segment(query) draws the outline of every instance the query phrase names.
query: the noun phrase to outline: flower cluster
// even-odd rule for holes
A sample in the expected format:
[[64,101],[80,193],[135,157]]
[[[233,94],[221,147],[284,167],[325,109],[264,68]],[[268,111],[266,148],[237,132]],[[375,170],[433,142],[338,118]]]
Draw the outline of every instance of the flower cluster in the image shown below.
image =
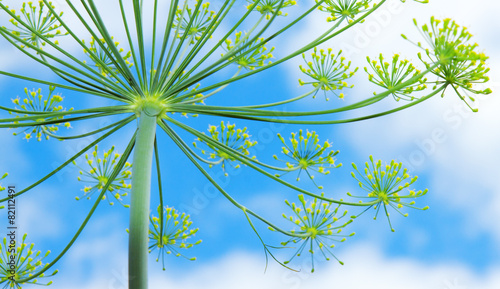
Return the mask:
[[241,48],[243,46],[247,46],[242,49],[232,57],[230,59],[235,63],[244,68],[248,70],[254,70],[255,68],[262,67],[271,63],[269,59],[273,58],[272,52],[274,51],[274,47],[268,50],[265,46],[264,38],[256,39],[253,43],[249,43],[249,34],[242,34],[242,32],[236,32],[235,37],[234,45],[230,38],[225,40],[225,45],[224,49],[229,53],[234,50]]
[[[473,85],[482,85],[488,81],[490,77],[486,76],[489,71],[484,62],[489,58],[483,52],[477,52],[478,44],[469,42],[472,36],[465,27],[461,27],[454,21],[450,19],[438,20],[431,16],[430,26],[426,24],[422,26],[422,33],[430,48],[424,48],[420,42],[416,44],[421,48],[424,49],[431,63],[424,60],[420,53],[419,57],[429,69],[434,63],[439,65],[431,71],[440,79],[436,82],[436,86],[443,85],[451,86],[460,98],[470,107],[467,99],[473,102],[476,100],[468,93],[477,94],[487,94],[491,93],[491,89],[475,89]],[[418,27],[417,21],[413,23]]]
[[[80,170],[78,180],[90,184],[83,189],[85,198],[89,199],[97,191],[102,190],[110,179],[119,159],[121,155],[117,153],[114,153],[114,146],[106,152],[104,152],[102,159],[98,155],[98,146],[96,145],[91,157],[87,154],[85,156],[86,162],[90,168],[89,172],[77,166]],[[113,197],[126,208],[130,206],[123,203],[123,197],[126,197],[131,188],[130,180],[132,179],[131,164],[127,162],[117,177],[113,179],[108,187],[103,199],[107,199],[110,205],[114,205],[114,202],[110,201],[111,196]],[[80,200],[80,197],[76,197],[76,200]],[[76,165],[76,161],[72,163]]]
[[347,235],[342,235],[342,229],[353,221],[353,218],[340,225],[339,221],[347,215],[347,211],[337,216],[340,206],[330,203],[321,201],[316,198],[311,202],[306,201],[303,195],[298,196],[300,202],[298,205],[285,201],[286,204],[293,210],[294,214],[290,216],[283,214],[283,217],[291,222],[300,228],[295,230],[291,230],[290,233],[296,235],[289,240],[280,244],[287,247],[290,244],[300,244],[298,249],[290,259],[283,264],[287,264],[293,260],[296,256],[300,258],[305,248],[311,254],[312,268],[311,272],[314,272],[314,254],[317,248],[328,262],[330,260],[329,256],[334,257],[340,264],[344,264],[333,254],[332,250],[335,246],[334,242],[344,242],[346,238],[354,235],[354,233]]
[[[272,15],[277,13],[278,16],[287,16],[288,14],[281,11],[284,8],[293,6],[297,4],[297,1],[293,0],[259,0],[258,3],[254,8],[254,10],[260,12],[263,16],[264,14],[269,21]],[[249,3],[246,9],[249,9],[253,7],[258,0],[247,0]],[[276,10],[281,9],[278,11]]]
[[[113,54],[107,42],[103,39],[99,39],[97,40],[92,36],[88,49],[84,49],[85,54],[89,56],[94,64],[98,69],[101,74],[105,77],[110,77],[110,70],[116,74],[120,74],[120,69],[116,66],[116,61],[109,56]],[[130,51],[124,55],[122,54],[124,49],[119,47],[119,42],[114,42],[113,44],[121,55],[126,64],[130,67],[134,66],[129,60],[132,55]],[[115,38],[111,37],[112,41]]]
[[312,60],[308,61],[303,53],[302,56],[308,68],[302,66],[299,66],[302,72],[313,79],[313,81],[305,82],[300,79],[299,80],[300,85],[306,85],[311,84],[317,90],[313,97],[315,97],[318,91],[323,90],[326,100],[330,100],[327,96],[327,92],[332,92],[341,99],[344,99],[344,94],[342,93],[338,94],[335,92],[344,88],[350,88],[354,87],[345,82],[348,78],[352,77],[357,70],[357,68],[351,72],[348,71],[351,65],[351,61],[347,62],[345,58],[341,56],[342,51],[339,51],[337,55],[332,53],[332,49],[328,49],[327,51],[320,49],[318,54],[318,49],[314,47],[314,51],[312,54]]
[[[288,158],[285,160],[281,160],[276,155],[272,156],[276,159],[286,163],[287,169],[287,173],[289,172],[298,170],[297,182],[299,181],[301,172],[305,171],[308,176],[319,189],[323,189],[321,186],[317,186],[314,180],[314,175],[311,174],[310,170],[326,175],[331,172],[327,169],[340,167],[343,164],[336,164],[334,157],[339,151],[328,150],[332,145],[326,140],[321,146],[317,133],[313,131],[311,132],[307,131],[305,135],[301,129],[298,133],[292,133],[290,139],[291,145],[288,145],[284,138],[279,133],[278,136],[283,144],[282,153]],[[279,177],[283,175],[276,175]]]
[[[149,238],[150,242],[149,251],[150,253],[157,249],[158,249],[158,256],[156,260],[158,262],[161,254],[163,270],[165,270],[164,259],[165,255],[173,254],[177,257],[181,256],[192,261],[196,260],[196,257],[189,258],[180,253],[180,249],[188,249],[201,243],[201,239],[191,244],[190,239],[194,237],[198,230],[198,228],[194,229],[190,229],[192,222],[189,215],[180,212],[170,207],[163,208],[159,205],[157,210],[160,217],[152,216],[150,218],[150,223]],[[160,219],[162,215],[164,219]]]
[[[20,107],[14,107],[18,110],[27,112],[28,113],[22,116],[32,116],[40,113],[44,113],[50,115],[51,113],[60,112],[65,110],[60,103],[64,100],[59,94],[54,94],[55,87],[50,85],[48,97],[43,97],[41,89],[35,90],[29,90],[25,87],[24,91],[27,97],[22,100],[18,97],[11,102]],[[60,126],[63,126],[67,128],[71,128],[70,123],[66,122],[67,123],[56,123],[49,125],[41,125],[28,127],[19,132],[19,131],[12,134],[17,135],[24,133],[24,138],[29,141],[33,136],[39,141],[41,141],[43,136],[48,140],[51,136],[55,137],[55,133],[58,131]],[[63,116],[54,115],[53,117],[47,116],[36,120],[35,122],[54,121],[63,119]],[[21,113],[16,113],[19,118]]]
[[[376,213],[374,219],[376,219],[381,208],[383,208],[388,220],[391,230],[394,231],[390,221],[388,207],[391,207],[403,216],[409,216],[399,211],[404,207],[427,211],[428,207],[420,208],[414,206],[415,202],[414,200],[409,201],[409,199],[414,199],[426,195],[429,190],[417,191],[408,188],[417,181],[417,176],[413,177],[408,174],[408,170],[402,167],[402,163],[396,163],[393,159],[389,165],[383,165],[381,160],[374,162],[373,157],[370,155],[370,164],[366,161],[364,171],[359,171],[357,167],[353,162],[352,166],[357,171],[350,174],[358,181],[360,187],[368,193],[366,196],[355,196],[349,193],[347,194],[352,197],[362,198],[368,201],[365,201],[373,204],[367,208],[375,207]],[[404,189],[408,189],[407,194],[402,193]]]
[[[425,4],[429,3],[429,0],[412,0],[419,3]],[[401,0],[402,3],[403,1],[403,3],[407,1],[405,0]]]
[[[212,139],[228,147],[238,151],[246,155],[250,155],[249,149],[257,144],[257,141],[252,141],[246,127],[242,129],[237,129],[235,124],[233,124],[221,122],[220,127],[210,125],[208,129]],[[227,163],[230,164],[236,160],[233,157],[223,150],[198,138],[197,141],[204,143],[211,149],[210,153],[203,149],[200,150],[205,155],[207,155],[210,161],[210,166],[221,164],[224,170]],[[193,145],[197,148],[197,143],[193,141]],[[233,167],[238,168],[240,164],[238,164]]]
[[[8,176],[8,173],[5,173],[1,178],[0,176],[0,181],[4,179]],[[2,187],[1,183],[0,186],[0,192],[4,191],[6,188],[4,187]],[[2,205],[0,205],[0,209],[2,209],[5,207]]]
[[[371,0],[326,0],[317,8],[321,11],[325,12],[330,13],[331,16],[327,18],[327,22],[332,22],[338,19],[345,19],[349,21],[353,20],[357,14],[364,12],[370,9],[370,4]],[[315,1],[318,2],[318,0]]]
[[[8,288],[17,289],[21,288],[21,285],[28,284],[44,285],[46,286],[52,284],[52,280],[46,283],[41,283],[36,279],[20,283],[17,281],[30,277],[38,272],[46,266],[42,261],[50,254],[50,250],[42,257],[40,251],[33,251],[34,244],[26,244],[25,241],[27,236],[25,233],[20,246],[16,246],[16,240],[4,238],[3,242],[0,246],[0,285],[4,284],[2,288]],[[55,270],[52,274],[48,275],[40,274],[38,278],[46,278],[51,277],[57,274],[58,270]]]
[[[173,29],[178,29],[177,37],[181,38],[184,36],[189,38],[191,44],[195,44],[195,40],[199,40],[200,36],[204,33],[208,27],[214,20],[215,12],[209,10],[210,3],[207,2],[202,4],[199,10],[195,13],[191,8],[187,7],[183,10],[180,6],[177,10],[173,25]],[[198,0],[195,2],[198,3]]]
[[[381,53],[378,60],[373,60],[368,57],[366,57],[371,69],[375,74],[370,73],[365,66],[365,70],[369,76],[369,81],[379,86],[388,90],[394,89],[409,80],[418,76],[421,73],[407,60],[400,60],[398,54],[394,55],[392,59],[392,63],[385,62],[382,54]],[[415,80],[413,84],[406,85],[395,90],[391,93],[396,101],[403,100],[413,101],[415,98],[412,93],[426,89],[426,79],[419,78]]]
[[[22,13],[9,21],[17,28],[13,29],[8,29],[12,34],[37,47],[45,46],[46,43],[37,33],[47,39],[53,38],[60,36],[66,35],[69,33],[62,33],[60,29],[61,25],[58,21],[56,15],[47,7],[43,1],[39,0],[37,5],[32,2],[24,2],[19,12]],[[49,2],[50,8],[55,9],[51,2]],[[57,16],[60,17],[64,14],[61,11]],[[53,43],[58,44],[57,40]],[[13,9],[12,13],[16,13]],[[21,24],[22,21],[25,25]],[[25,26],[26,24],[30,29]]]

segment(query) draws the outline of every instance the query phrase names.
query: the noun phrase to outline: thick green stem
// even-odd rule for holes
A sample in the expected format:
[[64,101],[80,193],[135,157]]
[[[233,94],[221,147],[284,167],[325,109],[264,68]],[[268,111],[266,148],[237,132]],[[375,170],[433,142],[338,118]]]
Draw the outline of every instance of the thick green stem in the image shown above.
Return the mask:
[[152,161],[156,128],[156,123],[157,117],[148,115],[148,113],[143,111],[139,119],[137,138],[133,160],[131,202],[130,210],[129,241],[129,289],[148,289],[148,251],[150,199]]

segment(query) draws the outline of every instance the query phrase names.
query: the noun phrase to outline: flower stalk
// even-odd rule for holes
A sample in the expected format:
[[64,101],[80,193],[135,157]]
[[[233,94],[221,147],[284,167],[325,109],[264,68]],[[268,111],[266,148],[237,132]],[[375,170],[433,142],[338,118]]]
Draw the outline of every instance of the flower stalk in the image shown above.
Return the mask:
[[151,177],[153,155],[157,116],[146,109],[141,111],[138,123],[138,128],[136,145],[133,158],[132,179],[129,231],[130,235],[129,240],[129,288],[148,289],[148,258],[149,252],[148,245],[150,205]]

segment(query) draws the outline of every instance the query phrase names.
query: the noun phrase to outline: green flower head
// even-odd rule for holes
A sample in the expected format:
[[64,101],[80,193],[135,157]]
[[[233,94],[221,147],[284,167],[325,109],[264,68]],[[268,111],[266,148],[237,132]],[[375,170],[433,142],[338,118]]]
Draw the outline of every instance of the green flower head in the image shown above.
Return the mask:
[[[365,199],[364,203],[371,203],[372,205],[368,206],[367,210],[373,207],[376,211],[374,219],[376,219],[382,206],[389,223],[391,230],[394,231],[390,221],[388,207],[391,207],[406,218],[409,214],[401,212],[402,207],[406,207],[421,210],[427,210],[429,207],[419,208],[414,206],[416,198],[426,195],[429,190],[419,191],[415,191],[408,188],[417,181],[417,176],[413,177],[408,174],[408,170],[402,167],[402,163],[396,163],[393,159],[389,165],[383,165],[381,160],[374,162],[373,157],[370,155],[370,163],[365,163],[365,167],[362,172],[358,170],[357,166],[353,163],[352,165],[357,173],[351,172],[352,176],[358,181],[360,187],[368,193],[366,196],[355,196],[349,193],[347,194],[352,197],[361,198]],[[404,189],[408,189],[408,193],[402,194]]]
[[351,62],[347,62],[345,58],[341,55],[343,51],[339,51],[336,55],[332,53],[332,49],[330,47],[326,52],[324,49],[320,49],[318,54],[318,49],[314,47],[314,51],[311,55],[313,59],[310,61],[306,59],[305,54],[301,54],[308,68],[299,65],[301,71],[314,80],[306,82],[299,79],[300,85],[313,85],[316,91],[313,97],[321,90],[324,92],[325,98],[328,101],[327,92],[331,92],[341,99],[344,99],[344,93],[337,94],[337,91],[347,88],[352,88],[353,86],[346,83],[346,80],[354,75],[358,68],[351,72],[349,70]]
[[[202,6],[196,12],[192,9],[187,6],[184,10],[182,7],[178,7],[175,18],[173,24],[173,28],[178,30],[177,38],[180,38],[184,36],[188,37],[190,44],[194,44],[197,39],[198,41],[202,34],[206,32],[207,29],[214,20],[215,12],[209,10],[210,3],[207,2],[200,5]],[[196,0],[196,4],[200,3]]]
[[[228,147],[238,151],[246,155],[250,154],[249,149],[257,144],[257,141],[252,141],[246,127],[242,129],[236,128],[235,124],[221,122],[220,127],[210,125],[208,129],[212,139],[223,144]],[[210,150],[201,149],[201,152],[208,157],[210,166],[221,164],[222,168],[225,169],[226,164],[231,164],[236,161],[233,157],[222,149],[216,147],[198,138],[197,141],[205,144]],[[237,164],[232,167],[239,168],[240,164]],[[198,147],[197,143],[193,142],[194,147]]]
[[311,170],[326,175],[330,173],[330,168],[338,168],[343,164],[336,164],[334,157],[339,153],[339,151],[329,150],[331,148],[331,144],[327,141],[320,145],[319,137],[315,131],[310,132],[308,131],[304,134],[302,130],[297,133],[292,133],[289,140],[291,145],[287,144],[287,142],[279,133],[278,136],[284,146],[282,148],[282,153],[287,157],[284,161],[280,159],[274,154],[275,159],[286,163],[287,171],[285,174],[292,171],[299,171],[297,178],[298,182],[300,179],[300,175],[304,170],[308,176],[319,189],[323,187],[317,185],[314,180],[314,175],[311,174]]
[[[48,96],[44,97],[41,89],[35,90],[29,90],[25,87],[24,91],[27,97],[22,99],[18,97],[12,101],[16,106],[12,113],[16,114],[16,118],[21,117],[35,116],[38,114],[46,113],[47,114],[61,112],[65,110],[61,104],[63,97],[58,94],[54,94],[55,86],[50,86]],[[56,137],[56,133],[59,129],[59,127],[63,126],[67,128],[72,128],[69,122],[63,123],[58,121],[58,123],[25,127],[22,131],[19,131],[12,134],[17,135],[24,133],[24,138],[29,141],[31,138],[35,137],[38,141],[42,141],[42,137],[48,140],[51,136]],[[37,119],[33,122],[57,121],[63,119],[63,116],[58,116],[56,113],[54,116]],[[26,115],[22,113],[26,111]],[[13,122],[16,124],[20,122]]]
[[[16,18],[11,19],[10,22],[16,27],[13,29],[6,29],[9,31],[15,36],[37,47],[45,46],[46,42],[43,38],[48,39],[55,38],[55,37],[67,35],[68,33],[63,33],[60,29],[62,25],[59,22],[57,18],[63,16],[63,11],[57,15],[53,13],[54,7],[50,1],[49,4],[51,9],[48,8],[43,1],[39,0],[40,1],[30,2],[24,2],[20,11],[20,15],[16,15]],[[27,26],[20,24],[20,22],[26,23]],[[27,45],[21,45],[21,47],[25,47]],[[57,40],[53,43],[58,44]],[[15,10],[11,11],[15,14]]]
[[[489,94],[492,92],[490,88],[482,89],[475,88],[476,85],[482,85],[488,81],[489,77],[485,75],[489,72],[485,62],[489,57],[483,53],[477,51],[478,44],[469,42],[472,36],[466,28],[460,26],[454,21],[450,19],[438,20],[431,16],[430,25],[424,24],[420,30],[430,48],[425,48],[419,41],[416,45],[425,50],[430,63],[423,59],[422,55],[419,52],[419,57],[428,69],[434,64],[438,64],[436,68],[431,72],[438,77],[435,88],[440,85],[445,85],[452,88],[457,94],[474,112],[478,110],[471,107],[468,101],[474,102],[476,100],[469,94]],[[416,20],[414,20],[415,25],[418,27]]]
[[[29,277],[37,273],[47,265],[42,262],[50,253],[48,250],[45,255],[41,256],[41,251],[33,251],[34,244],[26,244],[25,242],[27,235],[25,234],[22,239],[22,242],[19,246],[12,240],[7,241],[7,237],[3,239],[3,242],[0,246],[0,285],[4,284],[2,288],[7,289],[7,288],[16,289],[22,288],[21,285],[28,284],[44,285],[46,286],[52,284],[52,280],[46,283],[42,283],[35,279],[20,283],[18,281]],[[48,275],[41,274],[37,277],[41,278],[53,277],[59,270],[55,270],[52,274]]]
[[[93,194],[102,190],[111,177],[113,170],[114,170],[121,155],[114,152],[114,145],[107,151],[105,151],[102,158],[98,154],[98,146],[96,145],[90,157],[87,153],[85,156],[86,162],[90,169],[88,171],[77,166],[80,170],[80,175],[77,180],[90,184],[84,187],[84,197],[90,199]],[[131,189],[131,185],[130,181],[132,177],[131,164],[127,162],[120,173],[111,183],[107,189],[106,193],[103,197],[103,200],[107,198],[109,205],[114,205],[114,202],[110,201],[112,197],[125,207],[129,207],[130,206],[123,203],[123,197],[126,197]],[[76,200],[80,200],[80,197],[76,197]],[[76,165],[76,161],[72,163]]]
[[350,219],[343,224],[338,222],[347,215],[347,211],[337,216],[340,206],[321,201],[316,198],[311,202],[306,201],[303,195],[298,196],[300,202],[298,205],[285,201],[287,205],[294,212],[292,216],[283,215],[283,217],[299,228],[289,232],[295,235],[289,240],[281,244],[286,247],[290,244],[298,244],[298,249],[290,259],[283,264],[288,264],[296,257],[300,257],[305,249],[311,254],[312,272],[314,272],[314,254],[319,250],[324,258],[329,262],[331,256],[335,258],[342,265],[344,264],[333,254],[332,250],[335,246],[334,242],[344,242],[347,237],[354,236],[354,232],[348,235],[342,235],[342,230],[354,220]]
[[[111,49],[107,43],[104,39],[99,39],[97,40],[92,36],[88,49],[84,49],[85,54],[87,54],[90,58],[99,71],[104,77],[112,77],[112,73],[116,74],[116,75],[121,73],[121,70],[117,68],[115,60],[109,57],[112,53]],[[121,55],[126,64],[130,67],[134,66],[129,60],[132,56],[130,51],[123,55],[124,49],[119,47],[119,42],[115,41],[113,44]],[[112,41],[115,38],[111,37]]]
[[[327,18],[327,21],[330,22],[336,21],[337,19],[346,20],[350,23],[350,22],[354,21],[356,16],[361,13],[367,12],[373,7],[377,5],[377,3],[373,3],[371,6],[372,0],[325,0],[318,8],[319,10],[330,14],[331,16]],[[424,3],[428,3],[428,0],[414,0],[415,2]],[[406,0],[401,0],[401,2],[406,2]],[[319,0],[315,1],[319,3]],[[364,23],[364,20],[360,21]]]
[[[370,9],[370,4],[371,0],[326,0],[317,8],[321,11],[325,12],[330,13],[331,16],[327,18],[327,22],[333,22],[340,18],[340,19],[350,21],[354,20],[355,16],[360,13],[364,12]],[[315,1],[318,2],[318,0]]]
[[191,242],[198,230],[198,228],[194,229],[190,229],[192,222],[189,215],[181,213],[173,208],[167,207],[163,208],[159,205],[157,211],[158,211],[159,217],[153,216],[150,217],[150,223],[149,238],[150,242],[149,251],[150,253],[157,249],[159,251],[156,261],[158,262],[161,254],[163,270],[165,270],[164,259],[165,255],[173,254],[177,257],[181,256],[192,261],[196,260],[196,257],[188,258],[179,251],[190,248],[201,243],[201,239],[195,242]]
[[233,62],[248,70],[253,70],[257,68],[262,67],[271,63],[269,59],[273,58],[272,52],[274,51],[274,47],[268,50],[265,46],[264,38],[260,38],[256,40],[250,44],[248,39],[249,35],[243,33],[238,31],[235,35],[235,39],[234,43],[229,39],[225,39],[225,45],[224,49],[229,53],[234,50],[241,48],[243,46],[247,46],[242,49],[232,57],[230,59],[235,61]]
[[[394,55],[392,59],[392,63],[385,62],[382,54],[380,54],[378,62],[367,57],[367,60],[373,73],[369,72],[368,68],[364,67],[369,76],[369,81],[387,90],[392,89],[402,84],[410,79],[419,75],[420,71],[415,68],[408,60],[400,60],[398,54]],[[411,101],[416,98],[412,95],[415,92],[424,90],[427,87],[425,83],[427,79],[420,79],[413,84],[405,86],[391,93],[393,97],[396,101],[403,100]]]
[[272,15],[277,13],[278,16],[286,16],[289,14],[281,12],[281,9],[292,6],[297,5],[297,1],[293,0],[247,0],[249,3],[247,7],[249,9],[254,6],[257,1],[258,3],[254,8],[254,10],[259,12],[263,15],[265,15],[266,19],[270,19]]

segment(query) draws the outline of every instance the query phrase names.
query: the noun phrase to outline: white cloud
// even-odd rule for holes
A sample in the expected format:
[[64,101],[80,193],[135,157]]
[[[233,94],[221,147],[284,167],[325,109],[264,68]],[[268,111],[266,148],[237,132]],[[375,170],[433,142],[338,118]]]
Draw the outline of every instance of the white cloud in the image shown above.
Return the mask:
[[11,134],[15,131],[3,129],[0,133],[0,138],[2,142],[2,148],[5,148],[0,151],[0,159],[2,160],[0,164],[0,173],[2,176],[5,172],[9,172],[10,176],[3,182],[15,182],[20,179],[13,179],[16,173],[24,171],[30,167],[30,163],[27,157],[22,153],[21,144],[27,140],[23,140],[21,135],[15,137]]
[[[369,288],[378,289],[473,289],[477,288],[486,289],[492,289],[500,287],[500,267],[495,267],[478,273],[471,270],[468,266],[451,263],[434,264],[416,261],[405,258],[390,258],[381,254],[375,247],[365,244],[353,246],[341,253],[346,265],[342,266],[333,262],[320,262],[316,267],[316,274],[309,273],[309,257],[305,263],[305,269],[298,273],[287,270],[274,263],[270,265],[266,273],[264,273],[264,257],[260,254],[252,254],[248,252],[234,252],[214,261],[199,266],[188,272],[179,272],[179,268],[168,268],[165,272],[152,274],[150,281],[150,288],[178,288],[191,289],[203,288],[210,289],[233,288],[244,289],[248,288],[277,289],[328,288],[351,289]],[[121,289],[126,288],[123,281],[126,274],[123,270],[112,270],[108,268],[104,272],[111,273],[106,276],[89,276],[87,284],[75,284],[64,280],[54,283],[52,288],[56,289],[61,288],[88,289],[92,288]],[[101,264],[106,267],[106,262]]]
[[32,195],[28,198],[19,198],[17,203],[18,207],[19,229],[26,233],[31,237],[35,236],[38,238],[52,238],[61,234],[64,227],[62,221],[55,212],[54,210],[50,210],[44,209],[53,206],[50,202],[49,195],[54,195],[53,193],[43,188],[32,191]]

